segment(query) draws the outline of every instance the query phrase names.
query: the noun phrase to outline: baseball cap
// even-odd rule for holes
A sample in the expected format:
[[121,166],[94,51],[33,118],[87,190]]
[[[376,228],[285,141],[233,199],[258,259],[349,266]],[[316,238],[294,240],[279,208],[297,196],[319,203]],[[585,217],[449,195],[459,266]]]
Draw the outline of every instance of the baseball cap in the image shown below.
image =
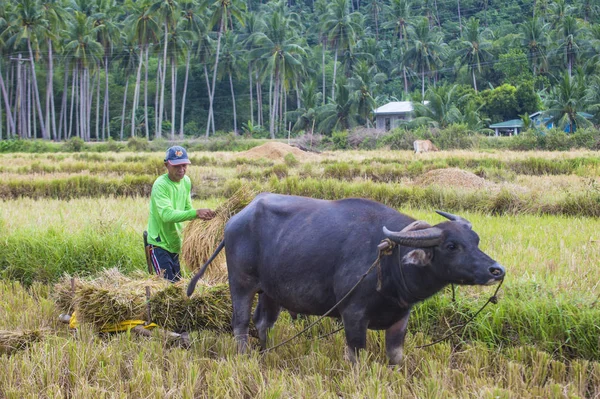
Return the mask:
[[166,150],[165,162],[167,162],[171,165],[191,164],[186,151],[183,147],[179,146],[173,146]]

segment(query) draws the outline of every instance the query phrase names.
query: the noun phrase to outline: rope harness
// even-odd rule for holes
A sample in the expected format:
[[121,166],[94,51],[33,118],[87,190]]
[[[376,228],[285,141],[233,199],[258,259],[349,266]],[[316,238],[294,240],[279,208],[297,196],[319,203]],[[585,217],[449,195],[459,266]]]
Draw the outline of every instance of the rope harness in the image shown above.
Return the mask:
[[[383,279],[381,265],[381,257],[391,255],[397,244],[388,238],[386,238],[377,246],[378,250],[378,255],[376,259],[366,272],[362,275],[353,287],[331,308],[324,314],[311,323],[305,328],[293,336],[272,347],[264,349],[259,353],[263,354],[272,351],[290,342],[305,333],[334,311],[360,284],[374,268],[377,268],[377,280],[376,291],[381,292]],[[503,278],[498,285],[494,293],[479,310],[464,323],[455,327],[450,327],[451,331],[439,339],[427,344],[418,346],[416,348],[423,348],[434,345],[448,339],[457,334],[462,330],[482,312],[489,303],[497,304],[498,301],[497,294],[503,282]],[[411,293],[407,285],[402,266],[400,266],[403,287],[405,291],[419,300],[423,300]],[[322,335],[317,338],[319,340],[341,331],[344,327],[343,326],[335,330],[326,334]],[[452,296],[454,302],[455,300],[454,285],[452,285]]]

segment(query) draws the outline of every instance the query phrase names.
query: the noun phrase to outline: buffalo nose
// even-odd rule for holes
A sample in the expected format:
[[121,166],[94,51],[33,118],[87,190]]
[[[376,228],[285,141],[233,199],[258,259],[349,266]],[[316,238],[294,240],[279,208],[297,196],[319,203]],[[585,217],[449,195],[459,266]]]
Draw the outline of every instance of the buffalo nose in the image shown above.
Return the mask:
[[489,272],[493,275],[495,279],[499,279],[503,278],[505,274],[505,270],[503,266],[497,263],[496,263],[489,268]]

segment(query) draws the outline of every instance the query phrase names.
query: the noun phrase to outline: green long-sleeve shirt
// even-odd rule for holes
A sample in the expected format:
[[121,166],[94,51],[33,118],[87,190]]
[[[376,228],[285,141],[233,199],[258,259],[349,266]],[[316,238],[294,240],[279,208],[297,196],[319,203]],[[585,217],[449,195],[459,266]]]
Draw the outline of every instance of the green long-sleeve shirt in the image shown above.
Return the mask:
[[147,229],[148,233],[148,242],[153,245],[158,246],[172,253],[179,253],[181,249],[183,224],[182,222],[192,220],[196,218],[196,210],[192,208],[191,199],[191,179],[186,175],[180,182],[174,182],[169,179],[168,174],[164,174],[157,178],[153,185],[150,200],[150,209],[148,225]]

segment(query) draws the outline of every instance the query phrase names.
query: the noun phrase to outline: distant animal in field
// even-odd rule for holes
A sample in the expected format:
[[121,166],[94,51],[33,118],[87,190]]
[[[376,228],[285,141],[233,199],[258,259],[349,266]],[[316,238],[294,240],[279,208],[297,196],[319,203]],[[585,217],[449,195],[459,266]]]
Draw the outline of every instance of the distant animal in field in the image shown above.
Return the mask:
[[267,193],[262,193],[226,223],[223,240],[209,260],[191,280],[187,290],[188,295],[192,294],[196,284],[214,257],[225,247],[230,290],[233,307],[232,327],[240,352],[246,351],[253,298],[259,293],[258,303],[253,317],[262,349],[266,347],[268,330],[274,325],[282,308],[304,315],[324,315],[347,294],[374,262],[378,253],[378,246],[385,238],[396,244],[387,256],[381,257],[380,272],[373,270],[328,316],[341,318],[345,330],[348,358],[354,362],[359,350],[366,347],[367,329],[385,330],[386,350],[391,365],[401,363],[409,316],[413,305],[435,294],[449,284],[488,285],[503,280],[505,268],[479,249],[479,236],[472,230],[471,223],[459,216],[437,211],[449,220],[432,226],[374,201],[355,198],[333,201]]
[[435,151],[439,151],[439,149],[429,140],[415,140],[413,143],[415,153],[428,152]]

